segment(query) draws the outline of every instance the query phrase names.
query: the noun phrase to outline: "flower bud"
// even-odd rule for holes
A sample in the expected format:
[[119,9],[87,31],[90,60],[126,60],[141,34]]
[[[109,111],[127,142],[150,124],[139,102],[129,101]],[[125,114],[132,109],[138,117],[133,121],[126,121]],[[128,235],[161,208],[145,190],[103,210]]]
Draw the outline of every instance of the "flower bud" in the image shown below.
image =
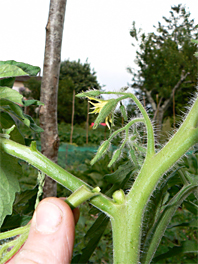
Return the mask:
[[124,119],[124,121],[127,121],[128,119],[126,110],[124,105],[121,104],[120,106],[120,110],[122,115]]
[[92,165],[99,159],[103,156],[108,149],[110,144],[110,141],[106,140],[106,142],[105,140],[99,148],[95,156],[91,161],[90,164]]
[[112,196],[115,202],[119,204],[123,204],[125,199],[125,195],[123,190],[121,189],[116,191],[115,191]]
[[116,162],[118,158],[119,158],[121,154],[121,150],[119,149],[117,149],[114,153],[111,160],[108,165],[108,167],[111,167],[112,166],[114,162]]
[[92,90],[84,92],[83,92],[76,95],[76,97],[80,98],[81,97],[87,97],[94,96],[98,96],[102,94],[102,91],[96,90]]
[[98,187],[96,187],[93,189],[92,190],[93,193],[100,193],[101,190],[100,187],[96,186]]

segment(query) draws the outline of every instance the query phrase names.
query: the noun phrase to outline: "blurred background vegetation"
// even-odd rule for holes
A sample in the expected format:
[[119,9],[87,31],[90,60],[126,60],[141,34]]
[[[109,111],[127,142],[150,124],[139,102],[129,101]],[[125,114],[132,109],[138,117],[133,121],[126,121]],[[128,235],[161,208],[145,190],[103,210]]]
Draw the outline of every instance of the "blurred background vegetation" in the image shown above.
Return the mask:
[[[172,6],[169,18],[163,18],[163,23],[158,23],[153,32],[146,35],[136,28],[134,22],[130,32],[131,38],[138,43],[136,60],[138,71],[128,67],[128,71],[132,74],[132,82],[130,86],[148,110],[150,117],[154,120],[158,134],[158,146],[162,146],[168,139],[182,120],[181,115],[189,104],[189,99],[196,90],[197,80],[197,61],[194,55],[197,47],[191,42],[191,38],[198,39],[198,25],[194,25],[194,20],[190,18],[190,14],[179,4],[176,8]],[[131,173],[125,185],[125,190],[130,187],[135,177],[137,168],[130,159],[126,150],[117,164],[107,168],[112,153],[122,140],[123,134],[114,139],[108,154],[91,167],[90,162],[102,141],[108,138],[110,132],[106,127],[101,125],[97,130],[93,130],[91,125],[94,120],[94,115],[87,116],[90,111],[87,101],[74,97],[77,93],[91,89],[102,89],[97,80],[96,72],[90,68],[88,61],[84,62],[66,60],[61,62],[58,99],[58,123],[60,143],[58,161],[59,165],[71,172],[91,185],[100,187],[105,194],[114,184],[107,175],[111,175],[119,170],[119,166],[129,166]],[[178,209],[165,233],[152,263],[197,263],[197,256],[192,249],[191,241],[198,243],[197,230],[197,198],[192,194]],[[17,195],[14,207],[14,217],[7,216],[1,231],[6,230],[27,223],[31,217],[37,190],[37,170],[21,162],[24,173],[20,180],[22,192]],[[190,150],[187,154],[166,176],[172,174],[168,189],[168,196],[171,197],[181,188],[180,173],[188,173],[197,177],[198,173],[198,146]],[[92,223],[98,217],[98,212],[86,203],[80,207],[81,215],[76,228],[76,244],[74,250],[74,254],[85,247],[87,240],[86,234]],[[112,263],[112,245],[110,223],[107,223],[103,236],[88,263]],[[36,78],[30,78],[24,85],[30,89],[31,93],[23,95],[29,99],[33,98],[39,100],[41,82]],[[20,129],[28,140],[37,140],[38,149],[40,145],[40,136],[30,131],[20,124]],[[126,106],[129,119],[138,113],[133,102],[129,101]],[[31,106],[25,111],[37,120],[38,125],[39,108]],[[118,108],[115,117],[115,129],[125,124]],[[68,196],[69,192],[58,184],[58,196]],[[145,133],[143,128],[140,132],[141,144],[145,144]],[[153,199],[153,205],[157,202]],[[152,215],[152,209],[148,210]]]

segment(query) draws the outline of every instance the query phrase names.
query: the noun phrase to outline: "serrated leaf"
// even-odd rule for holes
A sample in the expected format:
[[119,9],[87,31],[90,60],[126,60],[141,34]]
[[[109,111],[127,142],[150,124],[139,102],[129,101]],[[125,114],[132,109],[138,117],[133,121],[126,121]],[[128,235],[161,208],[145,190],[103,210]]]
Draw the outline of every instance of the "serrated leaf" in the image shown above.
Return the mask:
[[6,215],[10,215],[12,212],[12,208],[15,197],[16,192],[20,191],[19,183],[17,177],[17,176],[22,174],[22,170],[20,165],[18,163],[18,159],[15,158],[3,152],[0,152],[0,165],[1,163],[0,172],[0,222],[0,226],[1,226],[3,222]]
[[0,98],[3,98],[16,103],[18,104],[22,104],[22,100],[23,96],[18,92],[17,91],[12,89],[8,87],[0,87]]
[[[40,67],[36,66],[32,66],[32,65],[21,62],[17,62],[13,60],[10,60],[6,61],[0,61],[0,65],[5,65],[5,64],[19,67],[20,68],[27,74],[25,75],[36,76],[40,71]],[[21,75],[16,75],[19,76],[23,76]],[[12,75],[11,77],[13,77]]]
[[25,76],[29,75],[20,68],[14,65],[4,64],[5,65],[0,65],[0,79],[5,78],[20,76]]

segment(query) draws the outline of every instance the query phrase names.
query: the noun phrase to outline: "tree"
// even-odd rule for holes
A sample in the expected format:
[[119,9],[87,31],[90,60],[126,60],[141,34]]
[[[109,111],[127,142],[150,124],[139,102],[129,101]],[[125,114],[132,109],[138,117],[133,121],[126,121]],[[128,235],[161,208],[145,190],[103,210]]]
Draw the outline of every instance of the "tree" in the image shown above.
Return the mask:
[[[138,41],[140,40],[140,44],[139,49],[136,53],[136,63],[140,69],[136,72],[130,68],[127,70],[134,75],[132,79],[133,82],[132,87],[137,88],[136,93],[142,96],[146,94],[147,101],[147,105],[150,104],[153,114],[154,119],[160,131],[164,117],[172,116],[174,109],[176,114],[181,114],[189,100],[189,96],[196,89],[197,77],[196,59],[193,55],[196,50],[195,44],[191,43],[191,38],[198,38],[198,25],[194,25],[194,20],[190,18],[190,13],[186,11],[184,7],[179,5],[177,6],[171,7],[170,16],[169,18],[163,17],[166,25],[162,25],[159,21],[155,34],[154,32],[147,34],[141,33],[141,29],[138,33],[134,22],[133,27],[130,32],[130,35]],[[174,107],[174,101],[176,102]]]
[[[57,119],[57,100],[58,90],[59,76],[60,66],[61,58],[60,60],[61,50],[62,38],[66,4],[66,0],[51,0],[50,5],[48,21],[46,28],[46,36],[45,53],[43,74],[41,86],[41,100],[44,104],[40,110],[40,125],[44,131],[41,135],[41,145],[42,153],[51,160],[57,163],[59,140],[58,136]],[[56,182],[50,178],[46,176],[44,188],[44,197],[52,196],[56,196]]]
[[75,94],[80,92],[85,91],[91,88],[100,89],[100,86],[97,80],[96,73],[94,70],[91,70],[90,65],[87,61],[83,64],[79,61],[71,61],[67,60],[61,63],[60,72],[59,94],[58,99],[58,121],[64,121],[67,123],[71,122],[71,132],[70,143],[72,143],[72,138],[74,119],[75,119],[77,123],[81,123],[86,121],[87,115],[87,105],[84,100],[77,98],[75,100]]

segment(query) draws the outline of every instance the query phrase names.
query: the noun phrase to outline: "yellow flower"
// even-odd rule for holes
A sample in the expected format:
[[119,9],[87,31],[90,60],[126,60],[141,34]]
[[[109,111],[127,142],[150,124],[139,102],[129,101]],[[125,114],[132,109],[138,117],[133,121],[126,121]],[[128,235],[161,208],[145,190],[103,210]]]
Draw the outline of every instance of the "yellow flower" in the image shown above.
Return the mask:
[[110,129],[109,121],[112,125],[112,115],[111,114],[109,115],[105,118],[105,122],[108,128]]
[[[100,113],[101,109],[109,102],[106,100],[97,99],[92,97],[88,97],[89,101],[89,103],[91,103],[94,107],[91,108],[95,110],[89,113]],[[98,103],[94,103],[90,100],[98,101]]]
[[[101,111],[107,103],[109,103],[110,100],[104,100],[91,97],[86,96],[88,97],[86,98],[88,98],[90,103],[93,105],[92,109],[94,110],[91,112],[90,113],[100,114]],[[112,122],[112,115],[111,113],[109,114],[105,117],[105,122],[108,128],[110,129],[109,121],[111,124]],[[97,103],[93,103],[91,100],[97,101]]]

